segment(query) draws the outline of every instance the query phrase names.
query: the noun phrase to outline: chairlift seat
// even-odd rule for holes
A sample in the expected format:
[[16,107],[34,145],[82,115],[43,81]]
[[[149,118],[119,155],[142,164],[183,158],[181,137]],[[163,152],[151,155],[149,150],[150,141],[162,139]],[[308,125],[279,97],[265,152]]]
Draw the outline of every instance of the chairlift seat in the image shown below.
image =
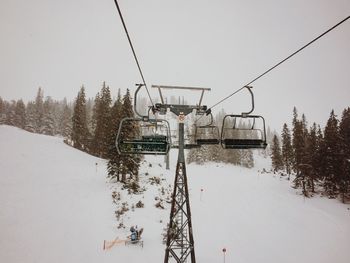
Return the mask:
[[198,145],[216,145],[220,143],[219,139],[212,138],[210,139],[197,139],[196,142]]
[[257,139],[224,139],[222,142],[223,147],[226,149],[264,149],[267,147],[267,143],[263,140]]
[[[124,118],[120,123],[116,141],[116,145],[117,149],[120,154],[143,154],[162,155],[167,155],[170,149],[171,141],[169,130],[169,123],[165,120],[157,119],[159,120],[152,120],[150,119],[146,120],[138,118]],[[131,127],[135,127],[137,134],[124,130],[122,133],[123,127]],[[155,130],[151,130],[154,126]]]
[[169,144],[166,139],[167,138],[160,138],[157,136],[146,136],[148,137],[146,138],[129,140],[125,140],[119,141],[119,148],[121,153],[128,154],[150,154],[165,155],[168,153],[170,145]]

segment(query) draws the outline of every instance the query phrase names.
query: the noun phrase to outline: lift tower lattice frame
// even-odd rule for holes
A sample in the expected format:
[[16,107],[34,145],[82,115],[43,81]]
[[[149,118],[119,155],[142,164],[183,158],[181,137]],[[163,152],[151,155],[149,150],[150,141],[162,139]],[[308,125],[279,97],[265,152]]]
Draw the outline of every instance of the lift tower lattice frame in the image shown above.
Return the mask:
[[[178,133],[179,140],[178,151],[178,156],[171,207],[169,224],[168,228],[164,263],[168,263],[171,257],[178,263],[182,263],[187,262],[188,257],[190,256],[191,263],[195,263],[195,252],[192,225],[188,186],[185,159],[184,149],[195,147],[195,145],[191,145],[185,144],[184,137],[184,121],[186,116],[196,110],[196,114],[205,114],[207,107],[201,104],[203,97],[205,91],[211,90],[207,88],[181,87],[173,86],[163,86],[153,85],[152,88],[157,88],[162,102],[155,104],[155,109],[161,114],[165,114],[169,108],[171,112],[177,116],[179,120]],[[163,98],[162,89],[170,89],[193,90],[202,91],[198,105],[189,105],[165,104]]]

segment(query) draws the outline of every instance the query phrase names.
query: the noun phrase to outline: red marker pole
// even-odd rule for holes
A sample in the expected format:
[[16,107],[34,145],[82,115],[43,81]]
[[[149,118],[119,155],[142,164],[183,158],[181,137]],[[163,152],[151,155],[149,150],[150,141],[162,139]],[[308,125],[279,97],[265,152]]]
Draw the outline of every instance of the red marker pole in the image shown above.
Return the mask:
[[223,251],[224,259],[224,263],[225,263],[225,258],[226,248],[223,248],[222,251]]

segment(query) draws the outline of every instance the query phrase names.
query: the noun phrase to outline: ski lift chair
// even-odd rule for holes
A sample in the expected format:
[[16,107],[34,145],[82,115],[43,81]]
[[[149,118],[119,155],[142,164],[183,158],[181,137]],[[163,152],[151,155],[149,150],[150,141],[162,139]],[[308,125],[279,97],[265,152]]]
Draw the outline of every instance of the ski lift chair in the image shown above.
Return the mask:
[[220,143],[220,139],[219,129],[217,126],[213,125],[213,118],[211,112],[210,115],[210,123],[206,125],[203,125],[195,126],[195,142],[199,145],[216,145]]
[[[265,121],[263,117],[258,115],[226,115],[223,120],[221,135],[221,144],[224,149],[265,149],[267,146],[266,140]],[[244,125],[246,126],[237,125],[237,119],[246,120],[252,120],[252,124],[248,123],[251,126]],[[256,120],[261,120],[261,127],[256,129]],[[228,119],[233,118],[233,127],[232,124]]]
[[139,118],[124,118],[120,123],[116,140],[116,148],[120,154],[141,154],[166,155],[169,151],[171,143],[170,132],[170,127],[168,121],[161,119],[149,119],[147,120]]
[[[250,115],[254,109],[254,97],[251,86],[244,86],[249,92],[251,96],[251,110],[248,112],[244,112],[239,115],[227,115],[223,118],[223,122],[221,132],[221,144],[224,149],[264,149],[267,147],[266,138],[266,134],[265,121],[263,117],[258,115]],[[239,123],[237,126],[237,118],[246,125]],[[256,123],[260,123],[259,127]],[[231,118],[233,121],[229,122]]]

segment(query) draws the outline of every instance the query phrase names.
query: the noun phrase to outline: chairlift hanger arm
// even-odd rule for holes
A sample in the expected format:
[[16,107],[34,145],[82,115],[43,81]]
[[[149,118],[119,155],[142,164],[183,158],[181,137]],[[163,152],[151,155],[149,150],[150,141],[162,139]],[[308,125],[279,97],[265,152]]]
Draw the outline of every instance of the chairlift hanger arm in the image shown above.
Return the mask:
[[247,88],[251,96],[251,110],[248,112],[242,112],[242,116],[246,116],[253,112],[254,110],[254,95],[251,89],[254,87],[251,86],[245,86],[245,88]]
[[199,127],[203,127],[201,128],[207,127],[211,127],[213,123],[213,116],[211,112],[210,114],[207,114],[210,116],[210,120],[208,124],[202,125],[197,126]]
[[143,83],[141,84],[134,84],[138,87],[137,88],[134,95],[134,111],[136,114],[137,115],[143,119],[146,118],[150,117],[148,116],[144,116],[138,112],[137,107],[137,95],[139,91],[144,85]]

